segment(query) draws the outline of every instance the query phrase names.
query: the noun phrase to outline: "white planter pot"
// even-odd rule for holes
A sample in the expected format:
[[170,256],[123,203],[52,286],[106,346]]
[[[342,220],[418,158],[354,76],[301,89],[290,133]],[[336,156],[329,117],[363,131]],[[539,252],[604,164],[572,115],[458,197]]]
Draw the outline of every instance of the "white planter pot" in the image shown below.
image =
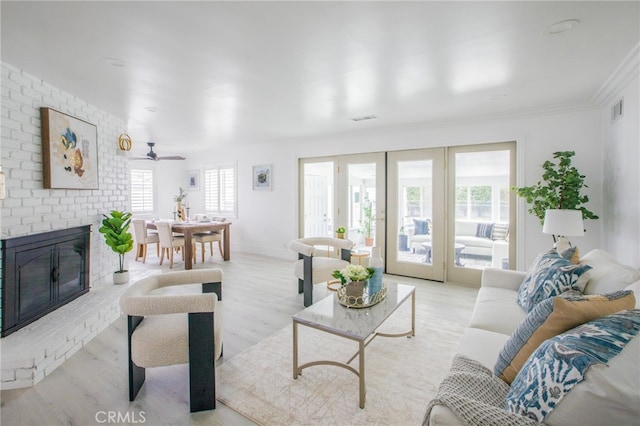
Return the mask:
[[129,282],[129,271],[123,271],[122,273],[118,272],[114,272],[113,275],[113,281],[115,285],[125,284]]

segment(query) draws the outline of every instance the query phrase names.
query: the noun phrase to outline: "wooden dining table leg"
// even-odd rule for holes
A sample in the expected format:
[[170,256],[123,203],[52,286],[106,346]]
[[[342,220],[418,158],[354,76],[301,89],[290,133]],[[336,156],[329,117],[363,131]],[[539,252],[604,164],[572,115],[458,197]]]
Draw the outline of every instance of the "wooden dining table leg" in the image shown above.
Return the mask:
[[226,225],[224,229],[224,238],[223,236],[224,244],[224,249],[223,258],[226,262],[230,260],[230,226]]
[[192,239],[192,234],[190,230],[184,230],[184,243],[185,241],[184,250],[184,256],[185,270],[189,270],[192,269],[193,252]]

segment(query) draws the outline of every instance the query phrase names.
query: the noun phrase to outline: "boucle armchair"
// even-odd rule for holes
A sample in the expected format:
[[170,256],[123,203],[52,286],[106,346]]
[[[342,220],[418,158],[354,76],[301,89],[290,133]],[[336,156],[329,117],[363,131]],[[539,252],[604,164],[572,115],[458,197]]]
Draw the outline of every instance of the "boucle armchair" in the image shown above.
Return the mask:
[[[351,253],[351,249],[355,243],[349,240],[326,237],[311,237],[292,240],[289,244],[289,248],[298,253],[298,260],[295,264],[294,273],[298,280],[299,285],[298,289],[298,293],[304,293],[303,299],[305,308],[309,306],[313,303],[313,284],[324,282],[331,280],[333,271],[342,269],[350,263]],[[339,253],[340,257],[336,257]]]
[[[144,278],[131,285],[120,298],[120,307],[128,317],[129,398],[130,402],[135,399],[145,380],[145,368],[189,363],[190,398],[190,412],[215,409],[215,362],[222,354],[222,317],[217,304],[222,298],[222,271],[218,269],[200,269],[165,273]],[[202,283],[202,293],[172,293],[165,287]]]

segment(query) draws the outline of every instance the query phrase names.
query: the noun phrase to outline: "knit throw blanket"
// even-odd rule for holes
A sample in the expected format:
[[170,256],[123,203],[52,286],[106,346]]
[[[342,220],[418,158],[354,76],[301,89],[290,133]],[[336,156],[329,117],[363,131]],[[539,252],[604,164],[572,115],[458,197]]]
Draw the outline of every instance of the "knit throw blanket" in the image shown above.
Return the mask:
[[431,410],[436,405],[442,405],[447,407],[466,425],[472,426],[487,425],[522,426],[541,425],[541,423],[504,410],[506,397],[510,387],[481,364],[474,360],[461,355],[455,355],[449,374],[440,385],[435,398],[429,403],[423,426],[428,426]]

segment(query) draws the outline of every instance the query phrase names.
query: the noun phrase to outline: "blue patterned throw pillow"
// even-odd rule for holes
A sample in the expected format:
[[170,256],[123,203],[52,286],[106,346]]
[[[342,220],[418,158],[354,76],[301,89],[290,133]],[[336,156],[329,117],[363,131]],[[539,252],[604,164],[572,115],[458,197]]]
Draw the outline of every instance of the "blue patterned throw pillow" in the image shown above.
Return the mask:
[[533,265],[518,289],[517,302],[526,312],[530,312],[533,307],[541,301],[558,295],[569,290],[574,290],[583,291],[587,281],[588,277],[585,273],[593,268],[585,264],[573,264],[571,261],[564,258],[553,249],[542,254],[535,260]]
[[635,295],[629,290],[616,292],[604,295],[583,295],[579,291],[571,290],[558,296],[544,300],[537,304],[520,323],[502,349],[498,356],[493,373],[508,384],[512,383],[516,376],[531,354],[546,340],[584,323],[627,309],[633,309],[635,305]]
[[640,330],[640,310],[634,309],[610,315],[581,325],[565,333],[545,341],[529,358],[513,382],[506,398],[506,410],[541,422],[575,386],[582,382],[589,367],[594,364],[606,364],[623,350],[626,344],[634,338]]
[[414,225],[414,234],[417,235],[428,235],[430,232],[430,220],[428,219],[420,220],[422,219],[413,219]]
[[476,233],[476,237],[482,238],[486,238],[491,239],[494,226],[494,224],[492,223],[479,223],[477,224]]

